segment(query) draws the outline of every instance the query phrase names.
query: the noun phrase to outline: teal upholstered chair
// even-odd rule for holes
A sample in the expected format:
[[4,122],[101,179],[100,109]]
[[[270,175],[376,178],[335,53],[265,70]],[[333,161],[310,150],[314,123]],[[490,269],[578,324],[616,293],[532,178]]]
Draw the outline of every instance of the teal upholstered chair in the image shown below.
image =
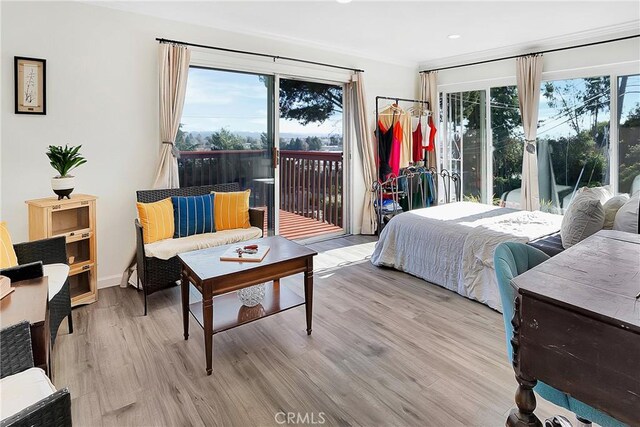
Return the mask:
[[[505,242],[497,246],[494,255],[494,263],[503,311],[503,317],[505,326],[507,350],[510,363],[512,359],[512,347],[510,341],[513,335],[513,328],[511,323],[514,313],[514,303],[517,292],[510,280],[550,258],[545,253],[528,245],[514,242]],[[538,382],[534,389],[539,396],[557,405],[565,408],[575,413],[579,421],[584,423],[590,421],[605,427],[612,426],[625,426],[623,424],[606,414],[587,405],[556,389],[542,382]]]

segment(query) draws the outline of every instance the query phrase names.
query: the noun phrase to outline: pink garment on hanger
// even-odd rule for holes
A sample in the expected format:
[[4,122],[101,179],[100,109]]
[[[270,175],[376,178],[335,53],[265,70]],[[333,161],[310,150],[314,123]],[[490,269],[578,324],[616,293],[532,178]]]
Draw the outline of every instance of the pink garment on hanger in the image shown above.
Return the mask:
[[399,175],[400,165],[401,150],[403,131],[402,127],[398,121],[394,126],[391,154],[389,160],[389,164],[392,170],[392,174]]

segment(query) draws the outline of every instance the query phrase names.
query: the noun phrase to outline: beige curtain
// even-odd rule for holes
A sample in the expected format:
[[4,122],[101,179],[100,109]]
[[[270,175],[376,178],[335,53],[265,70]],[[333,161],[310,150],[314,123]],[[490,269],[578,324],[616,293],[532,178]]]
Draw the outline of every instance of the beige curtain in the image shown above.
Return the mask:
[[190,50],[185,46],[162,43],[159,46],[159,84],[160,106],[160,133],[162,145],[161,157],[153,187],[158,188],[179,188],[177,157],[174,145],[182,113],[186,91],[190,57]]
[[361,234],[375,234],[376,230],[376,215],[374,205],[374,195],[371,188],[377,176],[376,167],[375,147],[372,135],[369,131],[368,116],[366,105],[366,96],[364,86],[363,74],[357,71],[352,78],[352,82],[347,84],[347,93],[345,111],[351,118],[354,128],[356,139],[356,144],[362,162],[363,174],[366,190],[364,195]]
[[[431,72],[420,73],[421,82],[420,87],[420,100],[429,102],[431,112],[434,126],[438,127],[439,121],[439,102],[437,86],[437,71],[431,71]],[[440,171],[439,158],[439,148],[436,142],[435,150],[427,153],[428,155],[428,159],[427,167],[432,167],[439,171]]]
[[521,195],[521,208],[528,211],[538,210],[540,206],[539,194],[537,154],[537,146],[536,141],[541,79],[543,64],[543,55],[531,55],[522,57],[516,58],[516,71],[519,105],[524,131],[524,141]]
[[[190,50],[184,46],[160,43],[159,48],[159,95],[160,133],[162,146],[161,156],[153,186],[155,189],[179,188],[177,154],[174,145],[182,113],[186,91],[190,56]],[[136,257],[134,253],[121,282],[121,287],[127,287],[136,268]]]

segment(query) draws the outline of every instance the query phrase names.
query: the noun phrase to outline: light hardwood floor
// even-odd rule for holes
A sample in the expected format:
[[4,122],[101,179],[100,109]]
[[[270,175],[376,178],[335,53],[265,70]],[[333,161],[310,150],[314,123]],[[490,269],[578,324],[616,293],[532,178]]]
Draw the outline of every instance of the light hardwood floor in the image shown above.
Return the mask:
[[[375,245],[371,237],[352,236],[309,245],[322,253],[315,259],[314,325],[311,337],[305,334],[304,308],[297,308],[214,336],[214,374],[206,377],[202,331],[192,318],[190,340],[183,340],[179,287],[160,292],[149,297],[149,316],[142,316],[142,295],[134,289],[109,288],[100,291],[98,303],[73,310],[75,333],[68,335],[64,321],[53,352],[54,380],[56,387],[68,386],[71,392],[73,419],[75,426],[217,425],[224,426],[279,425],[274,417],[278,412],[308,413],[317,422],[324,418],[325,425],[502,426],[513,401],[516,382],[507,358],[501,315],[493,310],[401,272],[373,267],[368,259]],[[539,399],[538,417],[568,413]],[[302,277],[294,277],[281,281],[302,294]]]

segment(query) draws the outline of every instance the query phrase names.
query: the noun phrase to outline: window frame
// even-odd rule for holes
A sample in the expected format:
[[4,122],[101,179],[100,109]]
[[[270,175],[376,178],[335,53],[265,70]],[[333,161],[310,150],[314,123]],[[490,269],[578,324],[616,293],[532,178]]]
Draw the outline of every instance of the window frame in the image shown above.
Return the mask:
[[[610,122],[609,183],[614,193],[618,193],[619,187],[619,137],[617,115],[617,103],[612,101],[618,97],[618,77],[627,75],[640,74],[640,63],[636,61],[625,61],[625,62],[544,72],[542,74],[542,82],[558,80],[565,80],[598,76],[610,76]],[[448,164],[448,153],[446,148],[447,122],[448,122],[446,96],[452,93],[485,90],[487,95],[485,99],[486,111],[486,144],[484,190],[483,203],[489,203],[493,190],[493,135],[491,123],[490,105],[491,101],[490,92],[492,88],[517,85],[516,77],[514,75],[488,79],[438,85],[438,92],[442,102],[442,111],[441,132],[438,132],[438,145],[443,153],[442,158],[443,165]]]
[[[293,65],[260,60],[234,57],[217,52],[194,50],[188,67],[245,74],[270,76],[273,80],[273,116],[269,125],[273,130],[273,147],[279,150],[278,143],[280,137],[279,122],[280,115],[279,102],[279,87],[280,79],[291,79],[322,83],[340,86],[343,92],[343,115],[342,124],[343,146],[343,197],[347,203],[342,202],[343,227],[344,235],[350,234],[355,227],[353,214],[355,204],[352,198],[353,174],[353,145],[354,139],[350,136],[351,128],[345,118],[344,109],[346,92],[346,85],[351,79],[351,71],[320,70],[305,66]],[[274,203],[276,211],[274,219],[274,228],[279,234],[280,216],[277,210],[280,205],[280,198],[279,191],[274,191]],[[280,184],[279,161],[274,166],[274,177],[275,187],[279,188]],[[327,237],[322,235],[318,240]]]

